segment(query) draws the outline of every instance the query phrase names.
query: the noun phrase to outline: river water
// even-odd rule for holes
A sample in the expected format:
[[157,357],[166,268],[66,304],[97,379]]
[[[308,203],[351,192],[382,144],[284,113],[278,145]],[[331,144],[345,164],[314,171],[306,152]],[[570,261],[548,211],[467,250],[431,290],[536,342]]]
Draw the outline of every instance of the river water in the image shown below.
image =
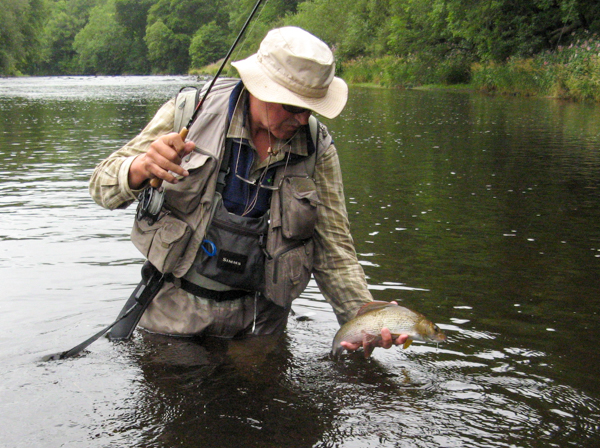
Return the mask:
[[128,240],[134,210],[107,211],[92,203],[86,185],[95,164],[138,132],[161,103],[195,79],[184,77],[65,77],[0,79],[0,397],[0,446],[5,447],[506,447],[600,447],[600,358],[597,347],[600,300],[600,111],[597,105],[565,103],[553,100],[492,97],[456,92],[397,91],[351,88],[348,108],[334,121],[325,120],[336,140],[344,173],[348,209],[357,250],[375,299],[395,300],[430,317],[448,334],[447,344],[414,344],[409,349],[376,350],[370,361],[355,353],[335,363],[327,356],[338,323],[313,282],[297,301],[284,338],[230,342],[168,338],[137,331],[129,343],[112,343],[101,337],[81,358],[43,363],[42,356],[71,348],[112,322],[138,281],[142,258]]

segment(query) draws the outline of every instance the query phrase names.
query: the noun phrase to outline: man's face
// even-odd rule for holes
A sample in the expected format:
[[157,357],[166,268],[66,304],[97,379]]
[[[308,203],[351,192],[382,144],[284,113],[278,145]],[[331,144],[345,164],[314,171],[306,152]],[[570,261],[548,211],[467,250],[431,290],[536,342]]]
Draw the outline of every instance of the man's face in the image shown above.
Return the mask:
[[298,113],[291,112],[286,110],[283,105],[276,103],[269,103],[261,101],[251,96],[250,106],[250,110],[252,125],[259,129],[267,130],[274,136],[279,139],[286,140],[294,136],[300,126],[307,125],[311,112],[309,109]]

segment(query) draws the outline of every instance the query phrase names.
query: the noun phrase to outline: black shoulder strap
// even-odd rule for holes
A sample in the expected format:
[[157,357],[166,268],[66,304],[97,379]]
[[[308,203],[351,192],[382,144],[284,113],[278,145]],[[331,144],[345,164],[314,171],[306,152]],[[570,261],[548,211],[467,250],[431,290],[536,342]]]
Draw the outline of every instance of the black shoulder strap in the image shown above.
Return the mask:
[[107,333],[107,337],[111,340],[128,340],[131,336],[139,321],[142,315],[157,294],[167,277],[161,273],[147,260],[142,268],[142,279],[129,298],[114,322],[80,344],[66,351],[54,354],[48,355],[41,359],[45,361],[58,360],[74,357],[102,336]]
[[222,160],[217,178],[216,191],[220,194],[222,194],[226,184],[226,176],[229,174],[230,170],[229,164],[232,150],[233,139],[227,137]]

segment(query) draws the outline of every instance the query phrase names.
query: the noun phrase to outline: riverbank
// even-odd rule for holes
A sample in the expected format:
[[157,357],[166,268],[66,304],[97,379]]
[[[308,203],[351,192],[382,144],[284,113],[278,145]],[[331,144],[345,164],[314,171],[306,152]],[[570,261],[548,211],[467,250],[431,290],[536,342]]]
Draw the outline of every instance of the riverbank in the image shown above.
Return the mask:
[[474,62],[464,55],[451,57],[441,61],[421,56],[403,58],[388,56],[377,58],[362,58],[342,63],[341,68],[342,75],[348,83],[363,85],[375,85],[392,88],[446,88],[512,95],[546,97],[579,101],[591,101],[600,102],[600,38],[596,35],[592,35],[586,39],[581,39],[568,46],[557,46],[556,50],[544,52],[529,58],[510,58],[502,63],[490,62],[486,63]]
[[[378,58],[361,58],[342,62],[338,68],[338,73],[351,85],[388,88],[423,89],[449,89],[507,95],[541,97],[571,100],[600,102],[600,38],[595,34],[585,39],[581,39],[568,46],[557,46],[556,50],[544,52],[528,58],[510,58],[502,63],[492,62],[475,62],[465,55],[454,56],[441,60],[424,56],[399,57],[385,56]],[[200,69],[192,70],[190,74],[200,76],[204,75],[215,76],[221,62]],[[237,72],[229,66],[224,72],[237,76]]]

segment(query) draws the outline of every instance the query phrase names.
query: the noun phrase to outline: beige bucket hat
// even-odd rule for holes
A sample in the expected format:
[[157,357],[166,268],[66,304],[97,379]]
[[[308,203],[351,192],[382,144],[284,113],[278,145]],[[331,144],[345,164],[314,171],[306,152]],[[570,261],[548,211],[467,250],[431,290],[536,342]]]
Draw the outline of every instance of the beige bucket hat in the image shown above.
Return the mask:
[[343,80],[335,76],[335,63],[333,53],[326,44],[313,35],[298,27],[283,27],[270,31],[263,40],[257,53],[243,60],[232,62],[249,92],[261,101],[291,105],[309,109],[328,118],[333,118],[340,114],[347,102],[348,88]]

